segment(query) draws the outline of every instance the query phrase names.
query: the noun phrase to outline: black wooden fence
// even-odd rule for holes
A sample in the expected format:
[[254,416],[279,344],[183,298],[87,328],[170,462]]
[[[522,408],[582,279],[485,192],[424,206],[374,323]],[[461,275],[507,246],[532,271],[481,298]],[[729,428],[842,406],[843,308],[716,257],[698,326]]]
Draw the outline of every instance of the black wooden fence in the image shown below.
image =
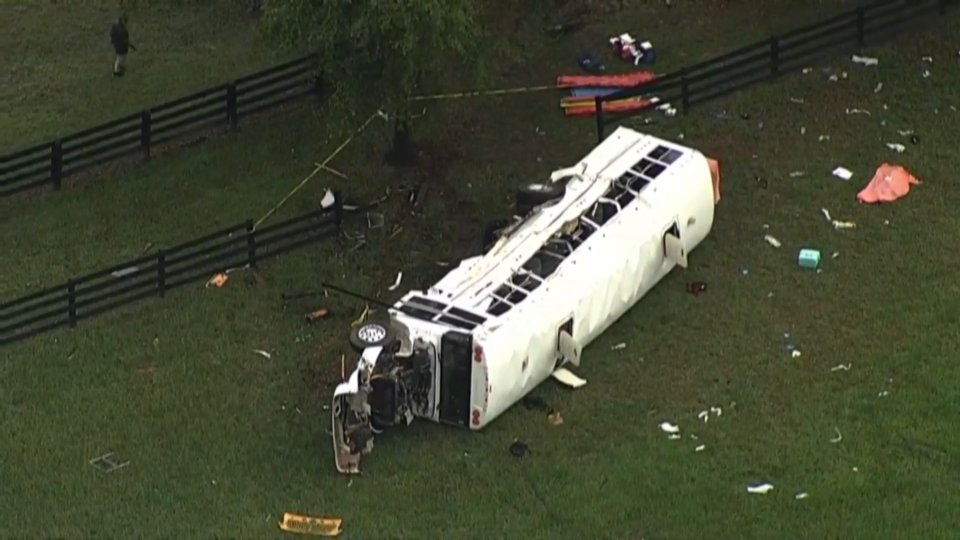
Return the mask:
[[[595,98],[598,139],[603,140],[607,126],[657,107],[673,106],[685,115],[692,107],[726,96],[762,82],[772,81],[782,75],[801,69],[813,61],[846,48],[855,49],[877,44],[938,15],[946,15],[947,5],[955,3],[948,0],[924,0],[900,1],[882,0],[867,6],[863,6],[829,19],[777,36],[753,44],[723,55],[682,69],[645,84]],[[623,112],[604,111],[604,104],[624,99],[639,97],[658,98],[656,102],[648,103],[645,107]]]
[[220,127],[236,130],[241,119],[311,95],[321,96],[322,88],[317,73],[317,60],[314,54],[266,70],[177,99],[140,112],[45,143],[0,156],[0,197],[38,188],[61,189],[64,179],[88,169],[137,154],[144,160],[150,160],[151,151],[174,140],[209,129]]
[[207,280],[218,273],[237,268],[255,267],[259,261],[336,236],[342,228],[344,209],[339,193],[331,210],[319,210],[256,230],[250,220],[185,243],[81,277],[71,279],[61,285],[43,290],[0,304],[0,347],[66,326],[72,328],[80,321],[152,297],[162,298],[169,292],[182,286]]

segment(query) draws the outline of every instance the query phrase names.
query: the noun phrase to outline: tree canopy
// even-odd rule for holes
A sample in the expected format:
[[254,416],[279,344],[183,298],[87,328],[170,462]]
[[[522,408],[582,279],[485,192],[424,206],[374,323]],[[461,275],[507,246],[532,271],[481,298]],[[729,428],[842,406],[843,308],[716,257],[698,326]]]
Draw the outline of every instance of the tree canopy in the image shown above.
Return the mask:
[[333,88],[337,111],[350,117],[365,116],[378,109],[401,114],[406,112],[408,98],[429,89],[436,78],[459,79],[477,76],[481,67],[482,33],[478,18],[479,0],[272,0],[267,2],[264,22],[266,34],[283,46],[318,53],[324,82]]

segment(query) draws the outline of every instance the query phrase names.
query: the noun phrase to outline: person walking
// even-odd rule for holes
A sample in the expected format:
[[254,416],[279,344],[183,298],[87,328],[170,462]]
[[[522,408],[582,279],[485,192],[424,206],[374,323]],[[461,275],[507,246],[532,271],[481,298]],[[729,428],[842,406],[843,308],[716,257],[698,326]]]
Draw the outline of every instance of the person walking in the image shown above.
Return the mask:
[[136,47],[130,42],[129,33],[126,24],[126,16],[120,16],[117,22],[112,25],[110,33],[111,42],[115,50],[116,56],[113,73],[114,77],[119,77],[123,75],[125,71],[125,61],[129,50],[136,50]]

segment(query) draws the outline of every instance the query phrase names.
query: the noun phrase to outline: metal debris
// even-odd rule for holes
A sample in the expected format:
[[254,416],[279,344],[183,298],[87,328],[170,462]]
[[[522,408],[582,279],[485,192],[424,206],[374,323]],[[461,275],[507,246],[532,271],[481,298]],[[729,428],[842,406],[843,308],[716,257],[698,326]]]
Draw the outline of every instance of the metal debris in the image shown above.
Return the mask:
[[666,433],[675,434],[679,433],[680,429],[679,426],[672,424],[668,422],[664,422],[659,425],[660,429]]
[[109,453],[99,456],[89,461],[90,465],[105,473],[111,473],[125,467],[130,464],[130,461],[122,461],[116,458],[114,452],[109,452]]
[[398,272],[394,283],[390,286],[388,288],[389,291],[393,291],[397,289],[401,283],[403,277],[403,273],[402,272]]
[[755,494],[765,494],[774,489],[774,486],[768,483],[764,483],[757,485],[751,486],[747,486],[747,492]]

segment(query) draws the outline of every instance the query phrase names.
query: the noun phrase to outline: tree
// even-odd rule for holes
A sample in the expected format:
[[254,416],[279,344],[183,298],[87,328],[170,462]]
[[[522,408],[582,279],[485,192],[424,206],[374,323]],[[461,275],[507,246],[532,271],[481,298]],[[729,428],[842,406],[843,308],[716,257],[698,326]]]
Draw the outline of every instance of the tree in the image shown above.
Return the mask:
[[410,114],[409,98],[420,93],[437,89],[441,80],[463,81],[478,77],[482,68],[482,33],[478,18],[479,0],[271,0],[266,3],[264,28],[268,36],[284,47],[317,52],[322,79],[332,89],[331,106],[342,119],[353,123],[379,109],[398,119],[398,133],[408,133],[405,120]]

